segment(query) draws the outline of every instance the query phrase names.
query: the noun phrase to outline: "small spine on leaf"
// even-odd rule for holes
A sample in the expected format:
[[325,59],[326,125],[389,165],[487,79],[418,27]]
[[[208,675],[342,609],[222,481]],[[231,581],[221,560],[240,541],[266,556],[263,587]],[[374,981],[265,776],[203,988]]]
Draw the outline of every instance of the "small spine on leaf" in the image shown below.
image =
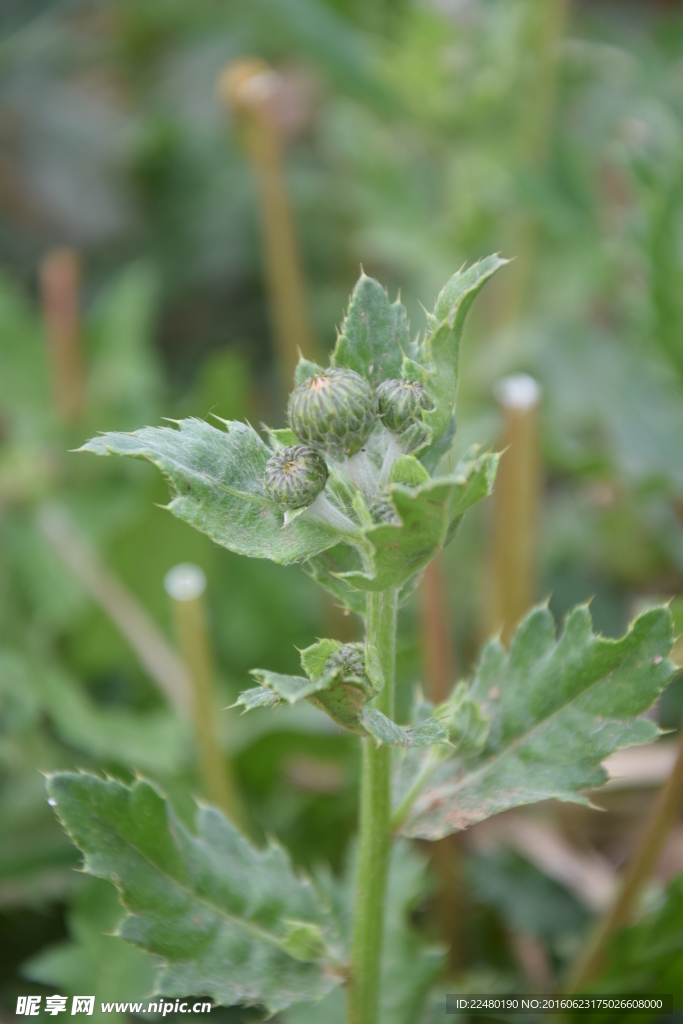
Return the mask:
[[264,490],[281,507],[291,509],[301,508],[310,505],[325,486],[329,473],[324,459],[313,449],[302,444],[283,448],[269,459],[264,470]]
[[377,399],[369,382],[354,371],[346,369],[331,369],[309,377],[298,385],[290,395],[288,407],[288,415],[291,428],[302,442],[328,452],[338,458],[350,457],[360,450],[372,431],[377,415]]
[[390,379],[382,382],[377,391],[379,414],[385,425],[394,433],[402,434],[410,427],[422,422],[421,411],[429,408],[431,403],[424,387],[420,384],[413,381],[400,379]]

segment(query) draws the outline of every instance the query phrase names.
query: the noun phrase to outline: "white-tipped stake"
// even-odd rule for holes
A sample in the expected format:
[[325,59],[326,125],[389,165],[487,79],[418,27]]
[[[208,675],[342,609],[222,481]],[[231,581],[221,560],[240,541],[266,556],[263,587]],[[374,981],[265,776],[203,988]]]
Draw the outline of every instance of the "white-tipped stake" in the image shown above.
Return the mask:
[[164,586],[173,603],[180,652],[190,677],[192,693],[192,716],[201,776],[206,797],[220,808],[237,824],[243,819],[241,806],[229,766],[218,744],[215,717],[218,712],[214,698],[212,662],[203,597],[206,587],[206,576],[199,566],[189,563],[182,563],[171,569],[165,576]]
[[538,435],[538,409],[542,393],[541,387],[535,379],[523,372],[502,378],[494,387],[494,394],[500,406],[502,422],[500,447],[503,452],[494,489],[494,515],[492,552],[491,597],[488,606],[487,636],[501,632],[503,642],[507,644],[520,620],[536,599],[537,585],[537,555],[541,484],[541,468]]

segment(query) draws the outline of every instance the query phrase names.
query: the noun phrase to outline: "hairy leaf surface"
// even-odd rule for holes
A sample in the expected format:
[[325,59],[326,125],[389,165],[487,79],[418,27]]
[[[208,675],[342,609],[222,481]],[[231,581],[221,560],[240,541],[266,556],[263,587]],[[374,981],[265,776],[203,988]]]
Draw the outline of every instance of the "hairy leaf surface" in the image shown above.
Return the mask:
[[351,731],[372,737],[377,745],[394,745],[404,747],[422,747],[448,742],[448,733],[445,727],[432,717],[412,727],[401,727],[371,705],[369,698],[372,696],[356,685],[337,681],[337,672],[329,672],[314,680],[303,677],[288,676],[263,670],[253,670],[252,674],[261,682],[262,686],[242,692],[235,704],[249,710],[260,707],[276,706],[281,703],[293,704],[306,699],[330,716],[337,724]]
[[391,303],[385,290],[375,279],[362,274],[355,287],[351,297],[348,311],[332,357],[332,365],[351,369],[367,378],[376,387],[384,380],[400,377],[404,352],[408,354],[411,349],[406,311],[399,301]]
[[374,571],[351,571],[340,574],[342,579],[357,589],[380,591],[390,588],[400,588],[417,572],[424,567],[453,536],[466,510],[491,492],[499,457],[491,452],[478,457],[475,452],[468,452],[451,477],[435,478],[417,487],[407,487],[399,484],[391,485],[388,490],[402,524],[382,524],[368,528],[363,532],[374,548]]
[[423,419],[429,430],[432,444],[438,441],[445,432],[454,413],[459,379],[459,363],[460,347],[465,321],[474,300],[485,284],[507,261],[493,254],[452,276],[439,294],[430,323],[430,329],[420,353],[420,360],[428,370],[425,385],[434,408],[423,413]]
[[[296,876],[284,851],[274,844],[263,850],[254,849],[215,808],[199,807],[195,836],[185,830],[168,803],[151,784],[140,779],[131,787],[85,774],[58,773],[48,778],[48,790],[62,824],[85,856],[85,868],[90,874],[115,882],[128,913],[120,928],[120,936],[163,959],[164,966],[157,983],[158,992],[170,996],[204,994],[223,1004],[263,1005],[273,1013],[295,1002],[320,999],[342,980],[337,962],[335,925],[311,883]],[[323,951],[316,963],[292,956],[292,936],[303,930],[317,938]]]
[[264,469],[273,452],[249,425],[231,421],[226,423],[226,430],[220,430],[202,420],[191,418],[179,422],[178,429],[167,427],[147,427],[130,434],[110,433],[90,440],[80,449],[100,455],[115,454],[146,459],[158,467],[167,478],[175,494],[168,507],[172,513],[206,534],[223,546],[243,555],[266,558],[285,564],[303,560],[339,543],[339,532],[308,509],[285,526],[283,513],[265,494],[262,486]]
[[[442,763],[421,791],[402,827],[406,835],[434,840],[512,807],[552,798],[586,804],[590,802],[580,791],[603,784],[607,777],[600,763],[618,748],[654,740],[660,731],[651,720],[640,717],[653,703],[676,669],[666,657],[672,645],[672,618],[668,608],[657,608],[640,615],[623,638],[615,641],[593,634],[589,609],[582,605],[571,612],[558,641],[551,612],[543,606],[533,609],[517,629],[508,654],[497,639],[486,644],[468,694],[491,720],[487,742],[479,755]],[[414,780],[418,764],[404,764],[398,779],[399,799]]]

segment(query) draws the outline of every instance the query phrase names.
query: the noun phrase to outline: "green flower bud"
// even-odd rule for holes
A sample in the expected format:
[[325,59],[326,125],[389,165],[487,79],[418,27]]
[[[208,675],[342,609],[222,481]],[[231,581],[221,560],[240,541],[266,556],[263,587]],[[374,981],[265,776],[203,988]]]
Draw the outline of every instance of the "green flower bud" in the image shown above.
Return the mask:
[[336,722],[343,727],[359,734],[366,733],[360,721],[364,705],[374,696],[372,685],[366,674],[364,645],[360,643],[343,644],[326,661],[323,667],[323,675],[336,671],[337,677],[330,688],[311,695],[310,702],[323,710]]
[[389,499],[385,494],[380,494],[371,503],[369,509],[373,522],[377,524],[392,524],[399,525],[400,521],[395,508]]
[[431,403],[425,389],[421,384],[409,380],[397,379],[392,379],[382,382],[377,391],[379,407],[379,414],[386,426],[395,433],[402,434],[411,426],[422,423],[420,411],[429,408]]
[[305,445],[295,445],[284,448],[271,457],[266,465],[264,473],[264,487],[267,494],[281,507],[295,509],[310,505],[316,497],[324,488],[329,474],[325,461],[317,452]]
[[364,685],[367,681],[365,669],[365,651],[363,643],[348,643],[340,646],[326,661],[323,670],[323,675],[335,670],[340,672],[344,682],[356,682]]
[[290,396],[288,408],[288,415],[291,427],[301,441],[329,452],[339,458],[351,456],[359,451],[371,433],[377,414],[377,401],[371,386],[362,376],[349,369],[332,369],[309,377],[296,387]]
[[293,920],[287,920],[282,923],[286,926],[286,931],[282,939],[282,946],[293,958],[306,962],[312,962],[320,958],[325,952],[325,943],[322,931],[317,925],[309,922]]

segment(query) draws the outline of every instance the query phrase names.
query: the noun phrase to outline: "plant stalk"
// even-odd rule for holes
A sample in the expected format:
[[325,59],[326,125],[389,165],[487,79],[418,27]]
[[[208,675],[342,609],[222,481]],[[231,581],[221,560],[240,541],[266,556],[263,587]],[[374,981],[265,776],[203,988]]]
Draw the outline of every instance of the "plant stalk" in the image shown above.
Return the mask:
[[60,248],[54,250],[45,257],[40,268],[40,281],[43,313],[56,411],[61,421],[68,424],[76,422],[84,411],[86,396],[86,384],[81,339],[80,308],[80,261],[76,252],[68,248]]
[[540,387],[534,379],[525,374],[518,374],[501,379],[495,389],[503,418],[502,447],[504,451],[498,471],[494,496],[494,531],[492,557],[492,591],[487,610],[486,632],[488,636],[500,632],[503,643],[508,645],[519,622],[536,599],[537,579],[536,569],[541,489],[541,468],[538,437],[538,410],[541,394]]
[[315,349],[308,314],[302,265],[283,165],[284,136],[279,120],[277,97],[282,84],[279,75],[260,59],[244,58],[227,67],[219,81],[219,93],[235,115],[242,129],[243,143],[256,179],[264,249],[264,259],[270,308],[278,357],[284,382],[291,383],[300,353],[311,359]]
[[[372,739],[363,739],[358,858],[356,882],[351,981],[349,991],[349,1024],[377,1024],[379,1013],[381,965],[385,910],[385,899],[391,844],[391,746],[376,747]],[[393,719],[395,676],[397,606],[397,591],[369,593],[367,600],[367,644],[376,647],[384,675],[384,688],[375,701],[377,708]]]
[[173,602],[180,651],[191,681],[192,695],[192,716],[202,782],[206,797],[223,810],[233,823],[239,826],[244,823],[244,814],[234,779],[221,749],[216,735],[212,661],[207,628],[203,597],[206,582],[204,574],[198,567],[191,564],[182,564],[169,571],[165,578],[165,587]]
[[639,847],[628,866],[614,903],[604,916],[599,919],[568,979],[564,990],[569,993],[581,991],[597,977],[605,966],[605,947],[611,936],[620,928],[630,923],[644,889],[657,865],[667,839],[678,818],[683,800],[683,742],[682,738],[677,758],[670,775],[653,807]]

